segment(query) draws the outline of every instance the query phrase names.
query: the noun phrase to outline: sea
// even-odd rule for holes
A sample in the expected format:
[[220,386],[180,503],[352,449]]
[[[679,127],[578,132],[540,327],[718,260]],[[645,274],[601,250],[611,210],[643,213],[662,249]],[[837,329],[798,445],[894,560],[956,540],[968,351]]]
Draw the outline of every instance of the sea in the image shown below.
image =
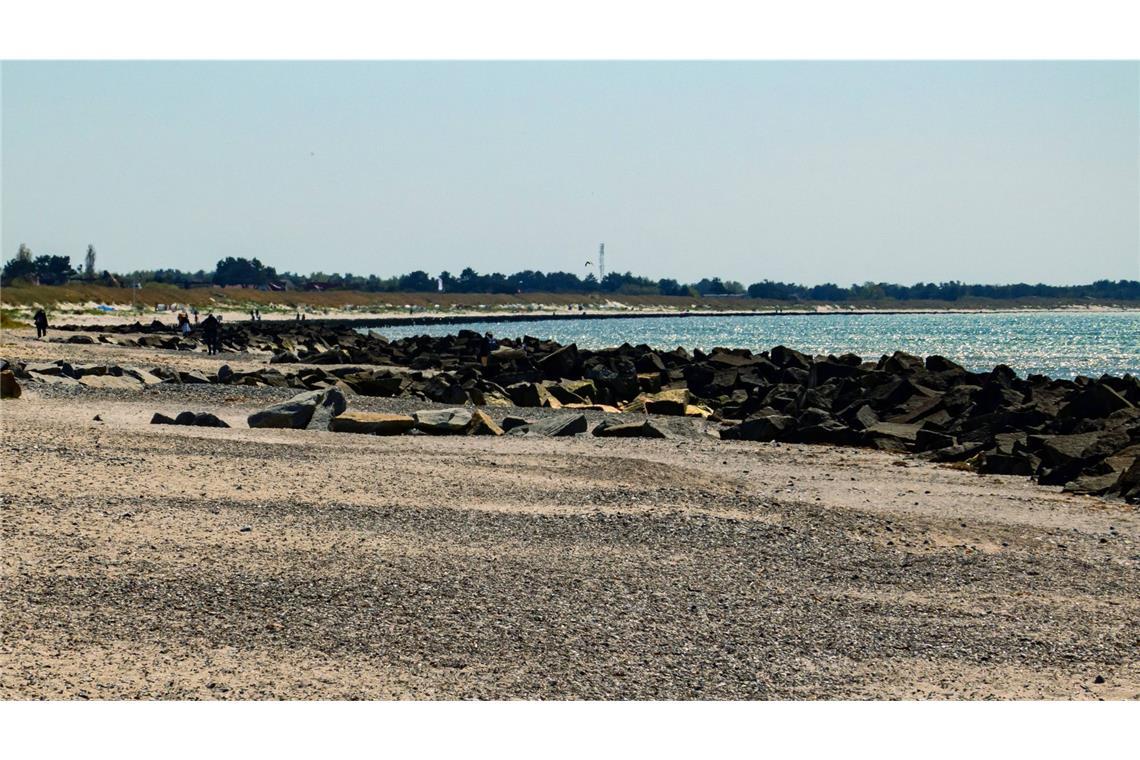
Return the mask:
[[809,354],[856,354],[870,361],[899,350],[920,356],[940,354],[974,371],[986,371],[1005,363],[1020,375],[1041,374],[1056,378],[1087,376],[1140,374],[1140,311],[1039,311],[1035,312],[806,314],[644,317],[501,322],[477,321],[461,324],[433,324],[378,328],[374,331],[391,339],[423,334],[439,336],[465,329],[507,337],[532,336],[593,349],[629,344],[645,344],[658,349],[731,347],[762,351],[781,344]]

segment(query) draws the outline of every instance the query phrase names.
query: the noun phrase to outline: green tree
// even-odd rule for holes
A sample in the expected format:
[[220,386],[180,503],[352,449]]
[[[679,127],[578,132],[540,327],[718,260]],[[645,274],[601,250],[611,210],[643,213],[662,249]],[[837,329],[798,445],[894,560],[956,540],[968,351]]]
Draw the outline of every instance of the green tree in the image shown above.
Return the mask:
[[213,278],[214,283],[220,285],[239,285],[244,287],[263,285],[277,278],[275,269],[264,265],[256,258],[251,259],[228,257],[218,262]]
[[10,260],[4,265],[0,280],[4,285],[8,285],[18,279],[33,280],[35,277],[36,269],[34,263],[30,260],[18,256]]
[[38,257],[34,260],[35,272],[41,285],[58,285],[65,284],[75,273],[70,264],[70,257],[46,255]]

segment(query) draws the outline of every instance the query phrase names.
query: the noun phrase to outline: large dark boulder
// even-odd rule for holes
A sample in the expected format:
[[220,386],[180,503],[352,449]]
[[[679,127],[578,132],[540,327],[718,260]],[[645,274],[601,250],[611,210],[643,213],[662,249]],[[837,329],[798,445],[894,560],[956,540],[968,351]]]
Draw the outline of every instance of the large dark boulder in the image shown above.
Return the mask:
[[666,367],[663,361],[659,355],[653,352],[649,352],[639,357],[635,363],[635,368],[639,374],[652,373],[662,373],[666,371]]
[[1063,419],[1091,419],[1104,418],[1119,410],[1133,408],[1134,405],[1104,382],[1097,382],[1071,396],[1066,404],[1060,408],[1058,416]]
[[780,440],[794,430],[796,420],[788,415],[776,414],[749,418],[737,425],[721,430],[721,438],[731,440],[768,441]]
[[581,414],[565,414],[541,420],[530,425],[525,428],[517,428],[516,430],[525,430],[526,433],[552,437],[572,436],[577,434],[586,432],[588,425],[585,415]]
[[979,464],[978,471],[983,473],[1025,476],[1030,476],[1034,474],[1040,461],[1031,454],[1025,453],[1014,454],[998,453],[986,453]]
[[22,395],[22,390],[14,374],[11,370],[6,369],[0,372],[0,398],[18,398]]
[[811,365],[811,358],[805,354],[782,345],[778,345],[769,351],[769,358],[777,367],[787,368],[791,367],[807,371]]
[[517,428],[527,427],[530,423],[523,418],[516,416],[506,416],[501,423],[501,427],[506,433]]
[[527,382],[522,382],[507,386],[505,390],[511,400],[516,406],[525,407],[537,407],[550,406],[551,394],[546,387],[537,383]]
[[946,358],[939,355],[933,355],[927,357],[925,361],[925,367],[928,372],[935,373],[953,372],[954,373],[966,373],[965,368],[958,364]]
[[579,354],[576,344],[571,343],[556,350],[537,360],[535,364],[547,379],[554,379],[574,377],[580,374],[581,368]]
[[855,444],[860,439],[860,434],[836,419],[829,417],[821,418],[817,416],[811,418],[811,422],[806,425],[802,414],[799,426],[784,438],[789,441],[801,443],[844,445]]
[[401,390],[403,382],[401,378],[386,371],[381,370],[369,372],[365,371],[346,375],[341,378],[353,391],[362,396],[379,397],[390,397],[398,395]]
[[809,371],[809,384],[814,387],[823,385],[832,379],[843,379],[852,377],[860,373],[860,368],[858,364],[853,364],[834,357],[828,357],[822,360],[814,362]]
[[945,449],[958,444],[954,436],[941,432],[924,428],[920,428],[916,433],[915,442],[915,450],[921,452]]
[[246,419],[250,428],[278,428],[307,429],[320,409],[322,418],[327,417],[322,427],[327,430],[328,420],[344,412],[348,405],[343,393],[338,389],[331,388],[302,393],[284,402],[254,413]]
[[896,351],[891,356],[880,359],[877,369],[896,375],[910,375],[925,370],[925,365],[922,358],[900,351]]
[[911,450],[916,443],[920,425],[900,423],[881,422],[867,428],[862,432],[863,440],[869,445],[883,450],[900,452]]
[[1115,485],[1115,490],[1122,496],[1131,503],[1140,503],[1140,458],[1139,456],[1128,468],[1121,473]]

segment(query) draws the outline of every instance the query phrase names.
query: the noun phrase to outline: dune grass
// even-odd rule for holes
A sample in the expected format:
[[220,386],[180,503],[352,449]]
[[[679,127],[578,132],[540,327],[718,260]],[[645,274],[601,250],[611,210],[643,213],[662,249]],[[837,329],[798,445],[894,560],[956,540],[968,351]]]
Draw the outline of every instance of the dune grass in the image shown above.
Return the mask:
[[2,308],[0,311],[0,329],[11,329],[28,327],[29,323],[24,322],[16,318],[12,309]]
[[[187,289],[174,285],[152,283],[142,287],[135,295],[143,312],[152,314],[157,304],[176,304],[202,309],[331,311],[356,309],[373,312],[398,311],[413,307],[420,309],[472,309],[482,307],[500,310],[523,309],[539,305],[561,310],[578,305],[591,309],[603,307],[607,301],[615,301],[635,309],[710,310],[812,310],[819,306],[887,310],[912,310],[1050,308],[1073,305],[1073,301],[1035,297],[1007,300],[971,298],[955,302],[937,301],[848,301],[835,304],[820,302],[791,302],[744,298],[698,298],[674,296],[607,294],[531,293],[518,294],[406,293],[347,291],[263,291],[255,289],[216,286]],[[132,290],[95,284],[72,283],[64,286],[11,285],[0,290],[0,302],[5,308],[26,310],[37,305],[47,308],[88,303],[127,306],[132,303]],[[1077,305],[1136,308],[1137,304],[1087,300]]]

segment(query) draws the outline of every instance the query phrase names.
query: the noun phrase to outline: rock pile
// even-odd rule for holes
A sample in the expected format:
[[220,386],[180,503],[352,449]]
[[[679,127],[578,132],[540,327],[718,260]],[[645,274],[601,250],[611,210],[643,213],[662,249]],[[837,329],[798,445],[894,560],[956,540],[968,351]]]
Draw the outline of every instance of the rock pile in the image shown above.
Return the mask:
[[150,420],[150,424],[180,425],[191,426],[229,428],[230,425],[213,414],[206,412],[197,412],[185,411],[173,418],[161,413],[155,413]]
[[[125,368],[105,368],[101,376],[129,377],[138,382],[201,382],[355,392],[360,395],[417,398],[452,405],[537,407],[697,417],[724,424],[720,436],[726,439],[855,445],[918,454],[941,462],[966,462],[981,472],[1025,475],[1081,493],[1114,493],[1140,501],[1135,464],[1140,453],[1140,380],[1132,375],[1063,380],[1034,375],[1024,379],[1002,364],[987,372],[972,372],[941,356],[922,358],[899,352],[869,362],[856,355],[811,356],[780,345],[761,353],[740,349],[658,351],[641,344],[592,351],[537,338],[505,339],[484,366],[479,358],[480,334],[466,330],[444,337],[420,336],[392,341],[371,333],[304,323],[268,322],[224,326],[225,340],[239,349],[272,352],[271,366],[241,373],[224,366],[213,376],[158,370],[143,373]],[[95,369],[40,365],[14,368],[15,375],[42,382],[81,381]],[[503,428],[554,435],[585,432],[575,414],[557,422],[505,421]],[[619,422],[601,428],[600,436],[654,436],[653,424]],[[466,425],[461,416],[445,421],[434,412],[413,427],[429,434]]]

